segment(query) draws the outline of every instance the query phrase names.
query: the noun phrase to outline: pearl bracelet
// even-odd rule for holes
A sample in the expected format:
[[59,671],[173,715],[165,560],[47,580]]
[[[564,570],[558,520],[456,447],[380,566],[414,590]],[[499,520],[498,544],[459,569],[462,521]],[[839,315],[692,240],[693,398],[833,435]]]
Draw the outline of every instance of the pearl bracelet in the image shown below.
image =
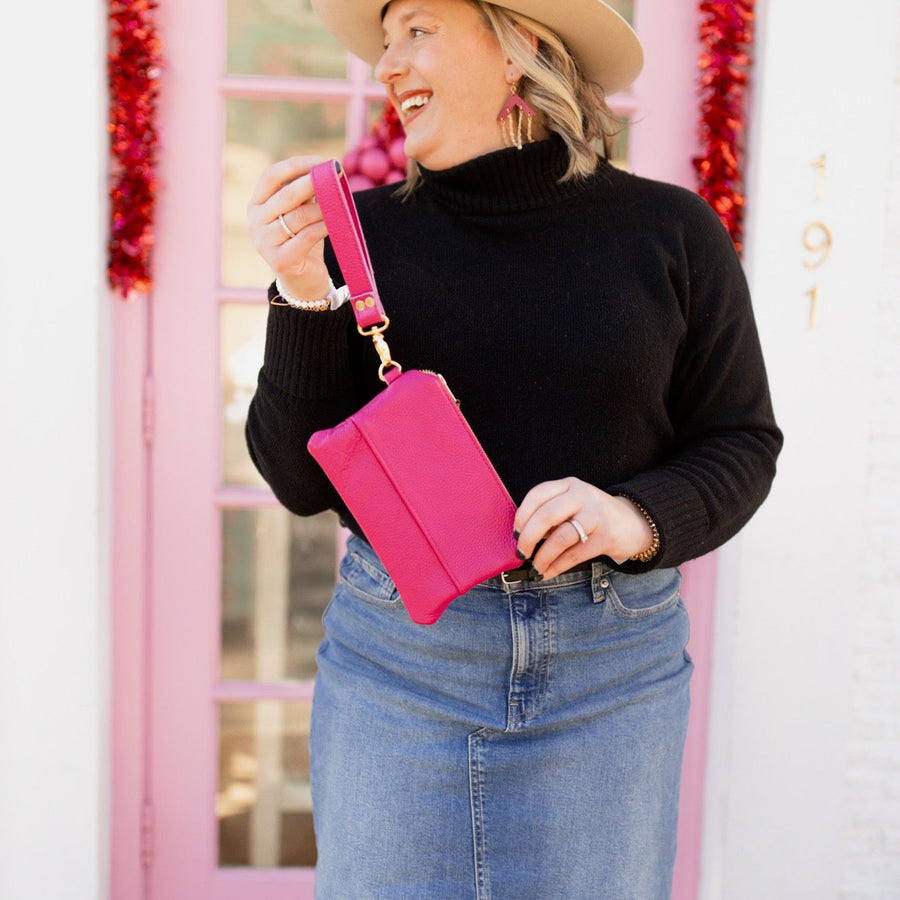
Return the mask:
[[[279,279],[275,278],[275,285],[278,295],[270,301],[273,305],[288,306],[303,310],[319,312],[330,311],[332,297],[336,289],[330,281],[330,287],[329,294],[325,297],[319,300],[311,301],[300,300],[289,293],[282,285]],[[285,302],[277,302],[279,299]]]
[[651,530],[651,544],[647,549],[630,557],[630,561],[636,561],[644,563],[648,562],[655,557],[660,547],[660,537],[658,529],[654,521],[643,507],[632,498],[627,497],[641,513],[649,525]]

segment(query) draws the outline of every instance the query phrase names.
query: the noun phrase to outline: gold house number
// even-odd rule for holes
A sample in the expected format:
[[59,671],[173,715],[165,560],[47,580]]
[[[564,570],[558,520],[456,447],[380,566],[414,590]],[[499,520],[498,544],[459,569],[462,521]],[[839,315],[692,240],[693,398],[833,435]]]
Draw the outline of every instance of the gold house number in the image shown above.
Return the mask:
[[811,270],[822,267],[828,261],[833,245],[833,238],[830,228],[823,222],[817,221],[808,225],[804,232],[803,241],[804,247],[813,255],[804,261],[804,267]]
[[[822,268],[829,259],[833,246],[833,236],[831,230],[824,221],[812,221],[805,229],[803,235],[803,245],[808,254],[803,263],[804,268],[813,271]],[[825,196],[826,156],[823,154],[811,164],[815,171],[815,202],[821,202]],[[820,288],[818,281],[806,294],[810,299],[809,328],[815,328],[817,323]]]

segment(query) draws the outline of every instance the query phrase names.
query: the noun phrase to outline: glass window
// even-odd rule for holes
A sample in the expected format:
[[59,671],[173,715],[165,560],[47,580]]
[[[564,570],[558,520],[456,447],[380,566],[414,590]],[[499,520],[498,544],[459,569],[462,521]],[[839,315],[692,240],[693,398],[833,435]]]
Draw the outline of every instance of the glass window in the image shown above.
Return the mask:
[[346,55],[335,39],[327,32],[311,9],[310,0],[228,0],[228,49],[227,70],[230,74],[293,77],[346,78]]
[[315,653],[323,633],[321,620],[335,584],[338,527],[335,515],[329,511],[312,517],[296,517],[281,507],[254,509],[224,509],[223,514],[222,602],[221,607],[221,679],[262,681],[313,680],[316,670]]
[[264,488],[265,484],[252,462],[247,450],[244,433],[249,403],[255,391],[259,371],[263,361],[266,324],[268,306],[264,304],[231,304],[222,304],[220,341],[221,357],[223,480],[226,485]]
[[605,0],[608,4],[627,20],[630,24],[634,25],[634,4],[633,0]]
[[271,280],[271,271],[252,246],[247,230],[246,209],[256,183],[265,168],[271,163],[298,154],[318,155],[324,158],[342,156],[345,148],[346,106],[340,102],[323,103],[229,98],[226,102],[226,135],[222,207],[222,285],[229,287],[265,287]]
[[626,170],[629,169],[628,161],[629,149],[630,125],[629,121],[625,119],[619,119],[616,126],[618,130],[614,138],[613,149],[611,161],[616,167]]
[[221,703],[219,719],[219,783],[216,801],[219,841],[219,865],[224,867],[239,866],[263,867],[314,866],[316,859],[309,780],[308,738],[311,704],[260,701]]

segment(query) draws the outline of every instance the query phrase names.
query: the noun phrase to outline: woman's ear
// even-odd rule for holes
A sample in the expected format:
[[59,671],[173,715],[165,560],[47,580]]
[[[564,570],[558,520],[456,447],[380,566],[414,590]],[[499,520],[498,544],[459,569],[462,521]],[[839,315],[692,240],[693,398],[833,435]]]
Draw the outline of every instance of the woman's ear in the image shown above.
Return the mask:
[[[523,46],[530,46],[532,57],[536,56],[539,44],[539,40],[538,36],[522,25],[518,23],[514,26],[522,41]],[[507,66],[506,77],[509,84],[517,83],[523,77],[524,73],[511,59],[507,58]]]
[[517,23],[515,27],[517,31],[528,45],[530,45],[532,49],[532,56],[536,55],[538,50],[539,40],[538,36],[524,26]]

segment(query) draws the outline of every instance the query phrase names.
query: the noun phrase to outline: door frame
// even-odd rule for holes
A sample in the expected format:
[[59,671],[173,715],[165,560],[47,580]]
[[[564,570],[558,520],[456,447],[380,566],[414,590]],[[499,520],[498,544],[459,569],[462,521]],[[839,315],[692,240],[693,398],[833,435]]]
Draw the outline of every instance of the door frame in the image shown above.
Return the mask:
[[[250,885],[259,886],[259,870],[218,870],[215,828],[209,825],[217,789],[216,768],[201,762],[217,759],[218,633],[210,633],[210,622],[217,622],[220,491],[219,377],[220,230],[208,211],[221,207],[225,17],[218,0],[189,4],[163,3],[158,12],[168,62],[160,110],[162,141],[154,293],[132,303],[115,302],[113,313],[113,545],[112,832],[112,896],[133,898],[246,897]],[[636,21],[647,55],[646,67],[633,92],[640,123],[630,131],[631,167],[640,174],[693,186],[691,165],[696,118],[696,11],[693,5],[637,0]],[[692,617],[691,653],[698,665],[692,686],[693,704],[684,769],[675,900],[696,899],[699,881],[716,573],[716,555],[686,565],[684,591]],[[269,900],[297,895],[297,888],[311,885],[312,870],[266,871]],[[200,790],[203,801],[195,804],[158,803],[160,797],[176,798]],[[188,399],[195,390],[207,398],[208,415],[197,415]],[[174,766],[187,745],[191,764]],[[201,677],[182,678],[185,662]],[[275,699],[298,699],[298,692],[288,689]],[[187,558],[206,562],[185,567]]]

